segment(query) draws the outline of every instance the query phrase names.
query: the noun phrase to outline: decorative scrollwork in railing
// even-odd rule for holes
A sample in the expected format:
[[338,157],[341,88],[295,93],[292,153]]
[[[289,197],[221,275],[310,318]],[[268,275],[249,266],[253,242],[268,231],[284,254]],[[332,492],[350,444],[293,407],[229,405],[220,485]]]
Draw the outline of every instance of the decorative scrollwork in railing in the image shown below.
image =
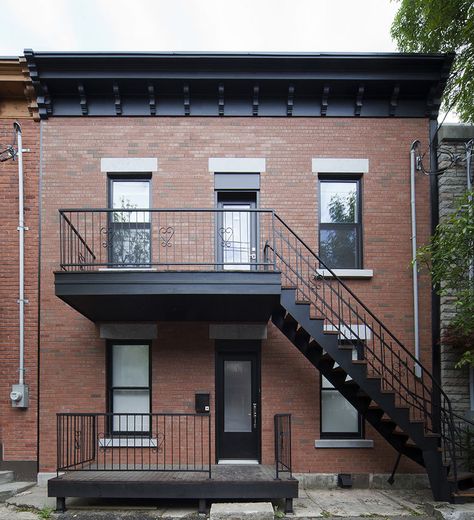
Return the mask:
[[229,227],[226,228],[222,227],[218,230],[219,237],[221,238],[221,245],[222,247],[231,248],[232,246],[233,230],[233,228]]
[[112,242],[113,244],[114,230],[109,227],[101,227],[100,230],[100,234],[104,236],[104,240],[101,244],[103,248],[107,249],[111,246]]
[[160,243],[162,247],[169,247],[173,246],[171,241],[175,233],[175,229],[171,226],[167,226],[167,227],[162,226],[161,228],[160,226],[159,233]]

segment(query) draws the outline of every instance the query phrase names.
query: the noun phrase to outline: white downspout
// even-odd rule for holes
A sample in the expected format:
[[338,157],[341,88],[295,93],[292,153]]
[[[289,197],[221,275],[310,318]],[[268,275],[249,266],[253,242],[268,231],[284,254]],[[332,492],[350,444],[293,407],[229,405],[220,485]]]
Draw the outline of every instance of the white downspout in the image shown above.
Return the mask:
[[[420,360],[419,324],[418,286],[418,276],[417,261],[416,257],[417,249],[416,218],[416,204],[415,181],[415,173],[417,168],[416,161],[416,149],[419,144],[418,139],[412,143],[410,150],[410,192],[411,214],[412,254],[413,295],[414,321],[415,360]],[[421,368],[419,364],[415,364],[415,373],[417,377],[421,377]]]
[[18,205],[19,217],[18,223],[19,239],[19,296],[18,300],[19,308],[19,381],[17,385],[12,385],[12,389],[10,396],[13,407],[24,408],[28,408],[28,387],[24,383],[24,307],[25,303],[24,290],[24,233],[25,229],[24,220],[24,188],[22,131],[19,122],[14,122],[14,128],[17,133],[17,143],[18,149],[17,153],[18,161],[18,189],[19,201]]

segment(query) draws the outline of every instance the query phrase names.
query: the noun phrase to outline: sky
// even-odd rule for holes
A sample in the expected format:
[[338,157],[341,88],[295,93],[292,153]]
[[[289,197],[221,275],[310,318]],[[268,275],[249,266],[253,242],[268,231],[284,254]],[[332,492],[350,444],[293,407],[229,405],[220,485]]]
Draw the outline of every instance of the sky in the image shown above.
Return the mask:
[[17,55],[27,48],[39,50],[84,51],[88,50],[171,51],[279,51],[331,52],[397,51],[389,33],[392,20],[397,9],[397,2],[386,0],[146,0],[0,0],[3,23],[0,30],[0,55]]
[[[31,48],[36,51],[176,51],[293,52],[396,52],[397,48],[390,36],[390,27],[399,4],[396,0],[0,0],[2,23],[0,30],[0,56],[15,56],[23,53],[24,48]],[[445,122],[457,122],[455,114],[449,114]]]

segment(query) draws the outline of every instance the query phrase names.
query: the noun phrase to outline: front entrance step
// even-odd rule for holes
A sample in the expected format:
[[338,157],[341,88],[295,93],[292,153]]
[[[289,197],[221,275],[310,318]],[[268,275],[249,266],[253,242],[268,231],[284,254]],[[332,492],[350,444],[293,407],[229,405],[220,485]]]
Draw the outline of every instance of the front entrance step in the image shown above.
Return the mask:
[[9,470],[3,470],[1,471],[0,472],[0,485],[12,482],[14,479],[14,472]]
[[268,502],[255,503],[216,503],[211,505],[209,520],[274,520],[274,512],[272,504]]
[[36,482],[8,482],[0,485],[0,503],[4,502],[9,498],[17,494],[27,490],[34,486]]

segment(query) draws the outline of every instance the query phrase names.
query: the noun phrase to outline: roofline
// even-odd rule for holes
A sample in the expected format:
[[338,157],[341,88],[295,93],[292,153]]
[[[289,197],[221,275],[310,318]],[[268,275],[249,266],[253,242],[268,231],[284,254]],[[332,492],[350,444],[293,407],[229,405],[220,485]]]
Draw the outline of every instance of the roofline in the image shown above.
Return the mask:
[[151,51],[147,52],[107,51],[86,51],[82,52],[54,51],[33,51],[33,49],[25,49],[25,54],[32,53],[37,57],[46,58],[119,58],[121,59],[128,58],[132,59],[137,58],[226,58],[233,59],[256,58],[275,58],[273,59],[284,58],[299,59],[320,58],[375,59],[388,58],[419,59],[427,58],[444,59],[449,56],[454,56],[454,54],[434,53],[408,53],[386,52],[274,52],[223,52],[191,51],[173,52],[161,51],[155,52]]

